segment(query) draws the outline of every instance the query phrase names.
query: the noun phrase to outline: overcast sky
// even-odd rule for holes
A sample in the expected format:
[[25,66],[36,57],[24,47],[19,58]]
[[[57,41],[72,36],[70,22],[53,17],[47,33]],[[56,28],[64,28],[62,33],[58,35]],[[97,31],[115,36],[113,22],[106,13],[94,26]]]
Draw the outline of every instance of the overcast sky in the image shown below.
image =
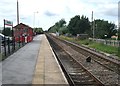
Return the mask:
[[[91,22],[91,18],[92,10],[94,13],[94,19],[102,19],[110,21],[108,22],[113,22],[117,24],[118,20],[118,1],[120,0],[18,0],[19,2],[19,10],[20,22],[21,22],[28,25],[32,27],[34,26],[37,27],[41,27],[45,30],[46,30],[53,25],[58,21],[63,18],[69,23],[70,19],[76,15],[86,15],[89,19]],[[3,19],[7,19],[8,20],[13,21],[14,25],[14,27],[17,23],[17,16],[16,18],[17,12],[16,14],[17,7],[17,0],[0,0],[0,27],[3,27]],[[35,23],[34,20],[34,18],[35,19]],[[35,14],[35,18],[34,17]]]

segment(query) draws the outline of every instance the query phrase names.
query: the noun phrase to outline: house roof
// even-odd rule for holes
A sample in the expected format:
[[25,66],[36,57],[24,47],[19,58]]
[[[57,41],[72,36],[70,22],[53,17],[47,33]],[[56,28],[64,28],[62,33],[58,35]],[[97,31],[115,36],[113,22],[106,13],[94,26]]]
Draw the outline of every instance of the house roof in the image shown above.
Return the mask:
[[25,24],[21,23],[17,25],[12,28],[19,29],[21,27],[28,27],[29,29],[33,29],[31,27]]

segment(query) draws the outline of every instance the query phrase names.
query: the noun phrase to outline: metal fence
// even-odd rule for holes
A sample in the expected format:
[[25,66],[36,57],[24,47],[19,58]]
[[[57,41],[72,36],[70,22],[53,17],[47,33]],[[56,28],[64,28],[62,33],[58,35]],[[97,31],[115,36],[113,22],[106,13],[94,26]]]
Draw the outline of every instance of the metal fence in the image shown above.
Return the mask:
[[120,41],[116,40],[111,40],[99,39],[91,39],[94,40],[96,42],[106,44],[107,45],[119,47],[120,45]]
[[14,38],[11,42],[10,39],[8,38],[7,40],[5,39],[6,40],[3,44],[2,42],[0,46],[1,48],[0,52],[2,57],[1,60],[3,60],[16,51],[25,45],[27,43],[25,41],[21,42],[20,41],[16,42],[15,43]]

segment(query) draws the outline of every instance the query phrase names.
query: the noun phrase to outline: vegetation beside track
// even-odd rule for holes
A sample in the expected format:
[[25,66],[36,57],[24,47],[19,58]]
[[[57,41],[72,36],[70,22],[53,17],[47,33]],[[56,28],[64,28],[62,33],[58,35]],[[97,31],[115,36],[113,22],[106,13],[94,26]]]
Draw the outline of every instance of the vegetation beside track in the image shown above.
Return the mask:
[[92,41],[87,39],[85,40],[80,40],[75,38],[63,36],[60,36],[60,38],[68,41],[74,42],[78,44],[82,44],[87,46],[91,48],[93,48],[99,51],[100,51],[111,54],[115,55],[119,57],[120,57],[120,53],[118,53],[118,47],[109,46],[104,44],[98,43]]

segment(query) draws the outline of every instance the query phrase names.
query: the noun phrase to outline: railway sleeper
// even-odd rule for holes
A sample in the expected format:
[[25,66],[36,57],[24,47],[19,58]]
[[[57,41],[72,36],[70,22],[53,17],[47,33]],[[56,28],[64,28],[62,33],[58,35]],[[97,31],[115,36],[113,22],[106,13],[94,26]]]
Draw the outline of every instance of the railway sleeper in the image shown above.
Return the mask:
[[88,85],[92,85],[96,83],[93,79],[90,78],[78,77],[73,78],[72,76],[74,83],[75,81],[75,85],[76,84],[84,85],[82,84],[86,85],[84,84]]
[[78,86],[100,86],[97,84],[96,83],[95,81],[91,82],[83,82],[75,81],[75,85]]
[[84,70],[80,68],[69,68],[69,71],[67,72],[74,73],[84,72]]

